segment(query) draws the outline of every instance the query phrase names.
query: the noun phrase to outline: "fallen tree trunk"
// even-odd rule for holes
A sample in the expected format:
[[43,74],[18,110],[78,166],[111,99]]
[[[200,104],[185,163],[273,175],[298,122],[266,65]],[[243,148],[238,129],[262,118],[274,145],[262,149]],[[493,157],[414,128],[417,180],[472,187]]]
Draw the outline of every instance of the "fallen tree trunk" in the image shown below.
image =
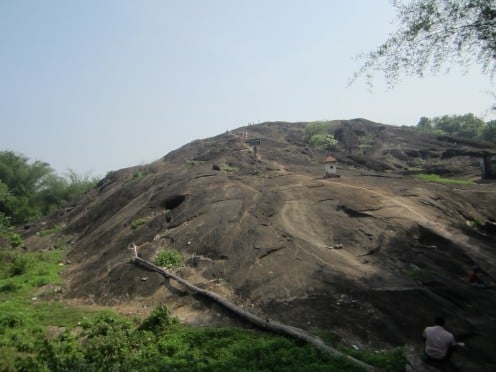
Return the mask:
[[284,334],[305,341],[330,354],[337,357],[342,357],[349,360],[354,363],[369,371],[377,371],[378,369],[355,358],[339,351],[327,345],[319,338],[313,336],[301,329],[294,327],[282,324],[278,322],[267,319],[263,319],[245,310],[234,304],[225,298],[213,292],[200,288],[177,276],[157,266],[150,262],[139,257],[135,248],[135,253],[134,262],[150,270],[155,271],[161,274],[165,277],[171,278],[184,286],[191,291],[211,299],[220,304],[235,314],[246,320],[257,327],[277,333]]

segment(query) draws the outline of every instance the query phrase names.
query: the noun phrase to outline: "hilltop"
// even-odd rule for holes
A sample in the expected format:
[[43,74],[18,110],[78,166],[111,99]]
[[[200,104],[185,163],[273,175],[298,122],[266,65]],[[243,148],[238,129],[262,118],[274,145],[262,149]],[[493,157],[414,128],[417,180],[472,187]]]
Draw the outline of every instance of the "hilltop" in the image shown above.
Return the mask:
[[[309,146],[304,133],[305,123],[274,122],[248,126],[211,138],[194,141],[150,164],[111,172],[76,203],[24,230],[25,247],[30,250],[49,249],[60,236],[38,236],[37,232],[50,226],[63,226],[62,235],[71,243],[66,262],[63,294],[68,302],[90,305],[111,305],[132,313],[145,313],[154,305],[166,303],[183,322],[200,325],[240,324],[219,307],[187,293],[183,288],[131,263],[130,243],[138,244],[140,256],[152,260],[159,251],[171,248],[178,250],[185,260],[175,273],[198,286],[220,294],[253,313],[311,331],[330,332],[362,347],[419,344],[422,330],[438,314],[444,315],[451,330],[469,346],[455,356],[462,365],[471,368],[496,364],[492,347],[496,342],[496,294],[494,289],[476,290],[467,285],[467,273],[475,263],[482,268],[486,279],[494,285],[496,274],[495,242],[496,200],[495,182],[481,181],[479,159],[482,152],[491,149],[479,143],[449,137],[423,134],[410,127],[396,127],[357,119],[331,122],[332,131],[339,144],[330,153],[337,159],[340,178],[325,179],[322,161],[330,152]],[[417,173],[433,173],[454,179],[473,180],[473,184],[437,183],[414,178]],[[261,140],[256,152],[246,141],[246,137]]]

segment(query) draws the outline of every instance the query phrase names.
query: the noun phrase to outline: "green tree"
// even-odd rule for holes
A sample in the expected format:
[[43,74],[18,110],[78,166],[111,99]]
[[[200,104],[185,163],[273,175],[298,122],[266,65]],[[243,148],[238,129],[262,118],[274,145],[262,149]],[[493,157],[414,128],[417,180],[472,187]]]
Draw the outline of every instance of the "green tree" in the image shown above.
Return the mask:
[[93,187],[98,183],[99,179],[95,177],[92,177],[88,174],[81,175],[77,173],[74,170],[70,169],[63,175],[66,181],[67,188],[66,186],[64,197],[64,200],[72,200],[76,197],[86,192]]
[[13,200],[13,198],[9,191],[8,186],[0,180],[0,232],[10,226],[10,217],[4,212],[11,209],[11,205]]
[[417,129],[423,132],[430,133],[432,133],[434,129],[432,124],[432,120],[426,117],[421,117],[418,123],[417,124]]
[[46,215],[52,213],[65,203],[69,202],[90,189],[95,186],[98,181],[96,178],[91,178],[87,175],[78,175],[74,170],[70,170],[61,177],[53,173],[46,176],[43,180],[38,191],[34,197],[34,202],[40,210],[42,215]]
[[460,116],[455,116],[455,119],[459,120],[460,124],[459,131],[458,129],[457,135],[461,137],[475,139],[479,139],[482,137],[482,133],[485,123],[482,119],[477,117],[474,114],[470,113]]
[[15,196],[27,196],[36,192],[41,185],[44,177],[52,173],[53,171],[48,163],[36,161],[29,165],[29,159],[21,154],[17,154],[11,151],[2,151],[0,154],[0,178],[8,187],[10,192]]
[[314,147],[325,148],[331,148],[337,144],[338,142],[330,132],[330,126],[329,122],[318,121],[307,124],[305,128],[305,134],[306,138],[310,145]]
[[304,131],[305,131],[305,135],[308,141],[311,137],[315,135],[324,133],[328,133],[328,132],[330,128],[329,122],[321,121],[315,121],[317,122],[312,122],[307,124]]
[[487,122],[485,127],[483,128],[482,133],[482,139],[488,142],[492,143],[496,145],[496,120],[492,120],[492,121]]
[[43,184],[43,180],[49,175],[54,173],[48,163],[37,161],[30,164],[28,158],[23,155],[15,153],[11,151],[2,151],[0,154],[0,179],[8,188],[9,193],[13,196],[10,202],[2,205],[0,211],[5,215],[11,218],[12,223],[16,225],[41,216],[41,212],[33,199]]
[[431,118],[421,117],[417,125],[417,129],[423,132],[437,134],[443,134],[475,140],[481,140],[496,144],[496,120],[491,121],[486,123],[480,118],[471,113],[463,115],[447,115]]
[[469,113],[464,115],[445,115],[441,117],[436,117],[431,120],[435,129],[441,132],[449,135],[472,139],[477,139],[481,138],[483,129],[485,125],[484,121],[473,114]]
[[484,73],[492,79],[496,70],[496,0],[418,0],[406,1],[394,0],[393,5],[397,10],[399,22],[399,28],[381,45],[376,49],[362,56],[364,63],[359,71],[355,75],[354,79],[365,74],[370,84],[374,73],[382,71],[390,84],[394,85],[402,74],[422,77],[427,70],[437,73],[445,63],[467,66],[474,63],[481,65]]
[[57,209],[63,204],[75,198],[95,185],[97,181],[86,176],[80,176],[75,172],[71,170],[63,177],[57,175],[47,162],[35,161],[31,163],[26,156],[9,151],[1,151],[0,156],[0,219],[4,225],[8,218],[13,225],[18,225],[50,213]]

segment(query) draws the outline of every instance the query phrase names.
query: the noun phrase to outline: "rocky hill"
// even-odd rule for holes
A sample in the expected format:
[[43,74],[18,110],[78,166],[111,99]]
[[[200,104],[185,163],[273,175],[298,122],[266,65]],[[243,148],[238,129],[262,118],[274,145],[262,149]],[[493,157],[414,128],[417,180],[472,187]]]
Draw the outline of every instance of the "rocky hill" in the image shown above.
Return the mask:
[[[338,144],[331,154],[337,159],[340,178],[324,178],[323,160],[330,152],[309,147],[304,134],[305,123],[267,123],[244,127],[212,138],[194,141],[151,164],[112,172],[75,204],[23,231],[27,249],[48,249],[60,236],[39,237],[36,232],[48,226],[63,226],[63,236],[70,242],[63,294],[67,300],[85,304],[112,305],[130,312],[144,312],[156,304],[165,303],[185,322],[201,325],[227,324],[237,322],[215,305],[188,294],[183,288],[131,263],[130,243],[138,244],[140,256],[152,260],[159,251],[173,247],[183,255],[184,263],[174,272],[196,285],[220,294],[253,313],[308,330],[329,331],[361,347],[389,345],[421,344],[421,331],[437,315],[445,315],[449,329],[468,346],[454,357],[456,362],[469,369],[495,367],[496,321],[496,292],[493,288],[477,290],[467,284],[467,273],[475,263],[482,268],[486,281],[493,285],[496,274],[496,183],[482,180],[479,162],[482,152],[491,149],[478,143],[447,137],[422,134],[410,127],[394,127],[357,119],[331,122]],[[435,173],[445,177],[474,180],[473,184],[465,185],[424,181],[414,177],[415,173]],[[245,141],[251,139],[261,139],[256,151]]]

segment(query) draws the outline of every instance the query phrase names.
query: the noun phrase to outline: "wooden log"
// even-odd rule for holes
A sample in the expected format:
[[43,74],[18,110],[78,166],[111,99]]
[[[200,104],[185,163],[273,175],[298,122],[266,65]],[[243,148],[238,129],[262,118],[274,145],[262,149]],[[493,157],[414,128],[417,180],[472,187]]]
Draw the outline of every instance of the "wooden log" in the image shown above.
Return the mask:
[[276,333],[288,335],[294,338],[299,339],[311,344],[324,351],[334,356],[344,358],[363,368],[368,371],[377,371],[378,369],[351,356],[343,353],[330,346],[326,345],[320,338],[312,336],[307,332],[301,329],[287,325],[268,319],[263,319],[245,310],[234,304],[225,298],[215,293],[198,287],[170,272],[148,261],[143,259],[138,256],[136,246],[133,244],[135,252],[134,262],[150,270],[160,273],[165,277],[173,279],[191,291],[211,299],[220,304],[227,309],[256,326],[265,330],[271,331]]

